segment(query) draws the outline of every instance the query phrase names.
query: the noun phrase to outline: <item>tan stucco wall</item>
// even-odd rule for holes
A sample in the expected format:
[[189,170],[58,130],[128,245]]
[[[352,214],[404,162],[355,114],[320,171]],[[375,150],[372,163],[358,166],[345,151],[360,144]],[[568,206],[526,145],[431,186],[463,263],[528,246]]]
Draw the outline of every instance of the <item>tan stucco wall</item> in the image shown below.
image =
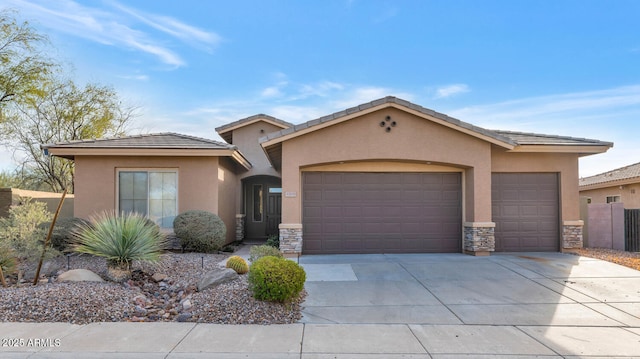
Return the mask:
[[[491,203],[490,199],[491,183],[491,145],[487,142],[440,125],[406,112],[391,108],[387,108],[285,141],[282,146],[282,172],[284,197],[282,223],[289,224],[301,223],[301,204],[302,198],[301,171],[317,168],[310,166],[330,164],[333,170],[357,170],[371,166],[390,171],[403,171],[409,168],[428,170],[430,164],[434,170],[438,171],[436,165],[463,172],[465,199],[464,221],[487,222],[491,220]],[[379,124],[389,115],[397,124],[389,133]],[[387,162],[385,164],[357,163],[370,160]],[[488,196],[476,196],[477,193],[488,193]],[[291,197],[291,193],[296,193],[296,197]]]
[[116,206],[116,170],[125,168],[134,169],[178,169],[178,213],[196,209],[218,213],[218,157],[125,157],[103,156],[75,156],[75,199],[74,208],[75,216],[85,218],[97,211],[106,210],[114,210]]
[[495,146],[492,152],[492,159],[491,172],[552,172],[559,173],[561,218],[564,221],[572,221],[580,219],[579,201],[578,182],[579,178],[578,167],[578,155],[569,153],[526,153],[508,152]]
[[259,121],[233,130],[232,137],[233,145],[237,146],[239,150],[252,165],[251,169],[239,175],[237,181],[238,190],[235,197],[235,206],[238,210],[238,214],[244,214],[243,207],[243,197],[241,180],[248,177],[259,175],[267,175],[280,178],[280,174],[273,168],[258,140],[269,133],[281,130],[282,128],[263,121]]
[[590,190],[584,190],[580,192],[580,197],[587,197],[591,198],[591,203],[606,203],[606,197],[609,196],[621,196],[620,197],[625,209],[640,209],[640,183],[632,183],[634,184],[615,185],[608,187]]
[[218,182],[218,214],[225,224],[226,226],[226,243],[232,243],[235,239],[235,218],[238,209],[236,207],[236,198],[239,191],[240,193],[239,180],[233,170],[234,166],[230,159],[226,158],[220,158],[217,178]]
[[[20,204],[20,198],[32,198],[33,201],[41,202],[45,203],[49,212],[55,213],[60,202],[61,193],[25,190],[14,188],[0,188],[0,217],[7,216],[10,206]],[[59,218],[69,218],[74,216],[74,194],[67,194],[64,201],[59,214]]]

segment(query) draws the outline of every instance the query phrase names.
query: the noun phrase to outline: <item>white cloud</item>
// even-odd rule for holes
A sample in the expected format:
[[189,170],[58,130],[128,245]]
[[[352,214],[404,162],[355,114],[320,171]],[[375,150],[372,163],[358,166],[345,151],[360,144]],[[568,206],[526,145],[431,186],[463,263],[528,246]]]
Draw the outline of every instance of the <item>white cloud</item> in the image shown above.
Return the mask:
[[469,92],[470,90],[469,86],[465,84],[453,84],[447,85],[436,89],[435,99],[452,97],[453,96],[464,93]]
[[116,11],[108,11],[104,9],[82,5],[72,0],[58,0],[54,2],[42,0],[27,1],[21,0],[7,0],[8,6],[20,9],[22,15],[56,31],[83,38],[103,44],[135,50],[152,55],[165,64],[175,68],[185,66],[186,62],[178,53],[170,49],[165,38],[157,39],[151,29],[157,30],[192,46],[204,47],[208,50],[221,41],[221,37],[215,33],[206,31],[181,22],[176,19],[163,15],[147,14],[122,5],[114,1],[109,2]]

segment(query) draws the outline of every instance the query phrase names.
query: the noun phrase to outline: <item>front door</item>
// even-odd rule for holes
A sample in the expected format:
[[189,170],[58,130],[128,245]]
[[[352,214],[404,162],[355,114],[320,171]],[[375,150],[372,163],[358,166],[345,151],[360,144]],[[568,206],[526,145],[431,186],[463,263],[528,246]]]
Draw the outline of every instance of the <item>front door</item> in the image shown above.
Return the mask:
[[256,176],[248,178],[243,181],[245,208],[245,238],[249,240],[265,240],[269,235],[278,234],[278,229],[281,219],[281,181],[279,178],[267,176]]
[[266,211],[267,225],[266,232],[267,236],[275,235],[279,235],[279,225],[281,222],[281,212],[282,192],[281,188],[277,187],[272,187],[268,189],[269,193],[267,195],[267,207]]

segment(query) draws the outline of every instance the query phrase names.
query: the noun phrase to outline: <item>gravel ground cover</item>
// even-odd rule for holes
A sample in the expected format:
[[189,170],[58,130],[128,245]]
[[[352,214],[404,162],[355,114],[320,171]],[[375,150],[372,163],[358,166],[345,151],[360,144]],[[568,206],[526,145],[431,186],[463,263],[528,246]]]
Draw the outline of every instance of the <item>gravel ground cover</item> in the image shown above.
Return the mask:
[[[181,321],[228,324],[281,324],[297,322],[301,317],[301,305],[305,295],[304,291],[298,299],[288,303],[272,303],[255,300],[250,294],[246,275],[240,276],[231,282],[198,292],[197,283],[206,272],[221,269],[219,264],[227,255],[192,253],[167,253],[159,264],[135,264],[132,279],[122,284],[107,282],[57,282],[52,278],[43,280],[36,286],[26,283],[16,284],[15,279],[9,288],[0,288],[0,321],[11,322],[65,322],[77,324],[96,322],[131,321]],[[61,268],[57,273],[69,269],[84,268],[99,274],[106,270],[105,259],[84,255],[73,255],[68,257],[59,257],[53,260],[53,268]]]
[[610,249],[598,248],[586,248],[575,250],[575,254],[588,257],[604,260],[635,269],[640,271],[640,252],[628,252]]

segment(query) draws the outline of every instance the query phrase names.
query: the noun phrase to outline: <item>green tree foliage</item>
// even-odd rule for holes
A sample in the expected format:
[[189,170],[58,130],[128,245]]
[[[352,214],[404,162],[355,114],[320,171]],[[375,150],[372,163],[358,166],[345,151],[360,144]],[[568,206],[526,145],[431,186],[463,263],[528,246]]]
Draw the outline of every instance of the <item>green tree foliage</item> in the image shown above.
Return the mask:
[[[47,230],[40,224],[52,220],[52,215],[47,209],[45,203],[33,201],[28,198],[21,200],[21,204],[11,207],[9,211],[9,216],[5,218],[0,218],[0,247],[5,248],[10,248],[20,268],[24,268],[31,263],[37,262],[42,252]],[[48,247],[47,251],[50,257],[60,253]]]
[[44,88],[42,93],[27,96],[24,101],[16,104],[6,111],[5,121],[0,124],[0,141],[14,151],[14,156],[23,158],[19,171],[23,181],[41,189],[59,192],[66,188],[73,191],[73,161],[45,155],[40,146],[45,144],[123,135],[127,124],[135,117],[135,109],[131,107],[124,107],[115,91],[111,88],[93,84],[80,87],[72,81],[63,81],[53,80]]
[[20,22],[15,19],[13,11],[3,10],[0,14],[0,121],[2,121],[3,108],[10,102],[19,101],[27,95],[38,93],[42,84],[46,82],[48,77],[55,69],[56,65],[49,60],[40,53],[40,47],[47,43],[47,38],[37,32],[26,22]]
[[0,10],[0,143],[13,152],[14,159],[20,164],[15,173],[22,188],[60,192],[66,187],[73,194],[73,162],[59,158],[46,156],[39,145],[45,144],[124,135],[127,123],[135,117],[135,108],[124,105],[115,91],[111,88],[96,84],[79,85],[71,80],[63,79],[61,67],[42,55],[41,48],[48,42],[45,36],[40,34],[27,23],[16,20],[14,12]]

